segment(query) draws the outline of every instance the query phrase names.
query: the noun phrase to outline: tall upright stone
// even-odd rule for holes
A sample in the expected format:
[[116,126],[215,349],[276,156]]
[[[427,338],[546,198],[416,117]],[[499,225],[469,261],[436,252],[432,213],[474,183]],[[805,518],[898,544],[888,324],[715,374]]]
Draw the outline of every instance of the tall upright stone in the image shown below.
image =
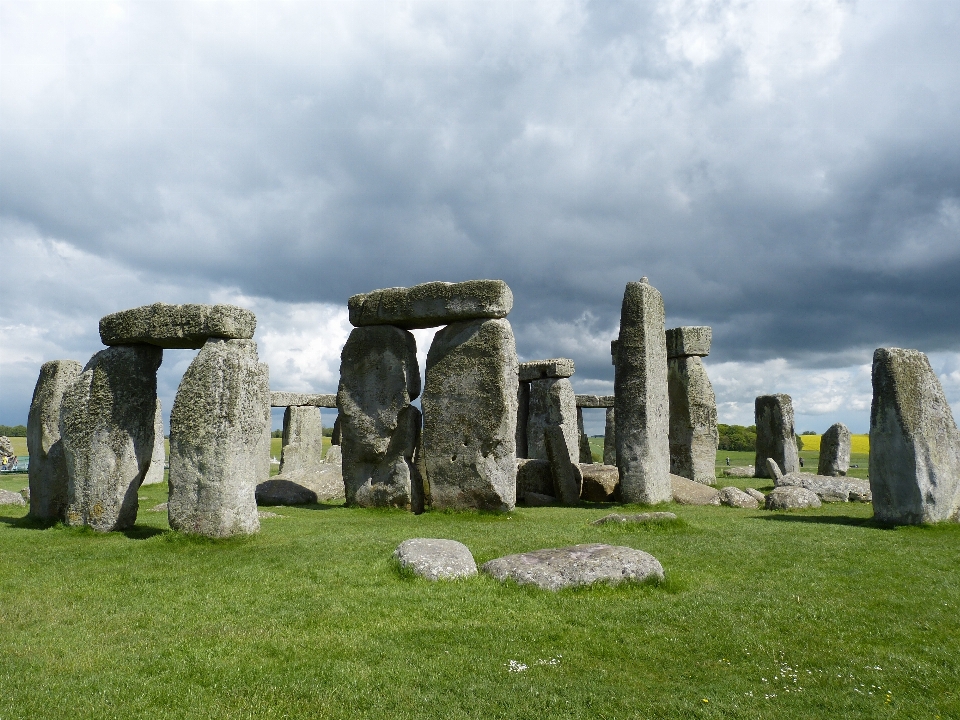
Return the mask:
[[162,360],[162,349],[152,345],[134,344],[113,346],[94,354],[77,379],[64,391],[60,419],[60,432],[68,470],[67,503],[65,523],[76,526],[85,525],[102,532],[125,529],[135,525],[138,508],[138,490],[150,466],[155,446],[155,434],[157,370]]
[[712,336],[711,327],[677,327],[666,331],[668,363],[670,473],[712,486],[716,481],[715,461],[719,440],[715,394],[701,358],[709,353]]
[[823,476],[846,476],[850,463],[851,441],[851,434],[848,428],[842,423],[838,422],[830,427],[821,438],[818,468],[817,474]]
[[631,282],[626,285],[621,311],[620,332],[615,351],[615,393],[617,462],[621,478],[621,493],[624,502],[653,504],[668,501],[673,497],[669,474],[669,405],[667,381],[667,360],[663,301],[660,293],[644,278],[639,282]]
[[163,482],[166,459],[165,439],[163,431],[162,408],[161,401],[157,397],[154,425],[154,448],[150,465],[142,484],[144,485],[159,484]]
[[603,465],[617,466],[616,443],[616,432],[615,409],[613,406],[606,409],[605,424],[603,459]]
[[270,461],[263,445],[270,425],[269,368],[258,360],[256,342],[250,339],[208,339],[185,373],[176,394],[170,418],[170,454],[168,518],[172,529],[212,537],[224,537],[256,533],[260,528],[255,496],[256,484],[263,478],[265,463]]
[[529,381],[530,389],[526,436],[528,458],[548,460],[544,433],[547,427],[554,426],[561,427],[572,458],[579,459],[580,437],[576,396],[569,378],[574,372],[573,361],[566,358],[519,364],[520,382]]
[[870,434],[870,481],[875,518],[881,522],[913,524],[960,520],[960,435],[939,381],[926,356],[917,350],[894,348],[879,348],[874,353],[872,375],[873,391]]
[[30,516],[42,520],[64,520],[67,506],[68,471],[61,438],[59,424],[62,401],[65,390],[78,379],[83,369],[81,363],[71,360],[57,360],[44,363],[41,368],[29,411],[27,427],[27,444],[29,460]]
[[528,458],[528,449],[527,426],[529,416],[530,386],[528,382],[518,382],[517,405],[516,455],[519,458]]
[[341,354],[341,377],[337,399],[341,424],[342,469],[347,505],[412,508],[414,485],[421,482],[414,458],[421,427],[421,412],[409,403],[420,395],[421,381],[416,355],[416,342],[412,333],[397,327],[386,325],[373,325],[353,329]]
[[427,479],[434,508],[475,509],[510,511],[516,503],[516,459],[515,452],[518,382],[518,364],[512,327],[507,319],[488,319],[453,323],[436,333],[427,358],[426,380],[422,401],[424,416],[423,443]]
[[577,406],[577,424],[579,440],[579,463],[592,463],[593,459],[588,436],[586,435],[582,408]]
[[772,457],[785,475],[799,471],[799,460],[794,423],[794,415],[791,396],[784,394],[757,396],[755,403],[755,420],[757,431],[756,449],[754,466],[756,477],[771,477],[766,460]]

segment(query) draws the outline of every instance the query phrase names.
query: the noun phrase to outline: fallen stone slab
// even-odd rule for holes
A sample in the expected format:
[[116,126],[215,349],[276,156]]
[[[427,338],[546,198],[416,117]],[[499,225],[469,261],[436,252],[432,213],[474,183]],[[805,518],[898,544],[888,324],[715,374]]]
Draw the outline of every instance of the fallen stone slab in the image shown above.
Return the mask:
[[575,397],[577,406],[581,408],[613,408],[615,405],[615,396],[611,395],[607,396],[589,395],[576,395]]
[[718,491],[720,503],[727,506],[749,509],[757,509],[759,500],[751,495],[735,487],[727,486]]
[[816,508],[821,507],[821,502],[816,493],[801,487],[784,486],[775,488],[766,498],[766,510],[786,510]]
[[638,523],[639,524],[657,521],[662,521],[677,520],[677,514],[670,512],[648,512],[650,513],[628,514],[612,513],[592,522],[591,525],[598,526],[611,523],[624,524]]
[[619,497],[619,469],[615,466],[593,463],[580,463],[579,466],[582,477],[581,499],[593,502],[610,502],[617,501]]
[[310,406],[326,408],[337,408],[337,403],[336,394],[319,394],[299,393],[279,391],[271,391],[271,407],[293,407]]
[[100,319],[99,328],[102,342],[108,346],[141,343],[152,345],[167,349],[200,349],[209,338],[237,339],[252,339],[256,328],[256,318],[253,312],[236,306],[221,304],[212,305],[196,304],[173,305],[164,303],[157,303],[110,314]]
[[257,485],[255,494],[257,505],[288,505],[311,504],[345,497],[345,488],[341,471],[337,464],[322,464],[316,469],[292,471],[279,474]]
[[518,370],[520,383],[550,378],[570,378],[575,372],[574,360],[567,358],[553,358],[555,359],[537,360],[520,363]]
[[747,466],[739,466],[723,467],[723,474],[728,477],[746,477],[751,478],[755,477],[755,471],[754,466],[751,465]]
[[524,498],[527,493],[537,493],[543,495],[551,495],[553,491],[553,477],[548,460],[517,458],[517,500]]
[[441,326],[469,320],[506,318],[513,306],[513,295],[506,283],[500,280],[473,280],[457,283],[431,282],[409,287],[386,288],[352,296],[348,301],[349,321],[356,327],[375,325],[391,325],[409,330]]
[[756,489],[747,487],[744,491],[752,497],[756,499],[760,503],[765,505],[766,497],[762,492]]
[[671,483],[673,501],[685,505],[709,505],[720,506],[719,492],[713,487],[671,474],[669,478]]
[[647,553],[633,548],[595,543],[558,548],[546,549],[503,557],[489,561],[481,566],[482,571],[501,581],[512,580],[521,585],[534,585],[543,589],[553,591],[601,582],[615,585],[625,581],[641,581],[651,578],[662,580],[664,576],[663,568],[656,558]]
[[283,479],[274,478],[257,484],[255,494],[257,505],[278,506],[286,506],[306,504],[312,504],[317,502],[317,495],[310,489],[298,483]]
[[411,571],[416,575],[434,581],[464,578],[477,575],[477,566],[469,549],[463,544],[457,541],[446,539],[415,538],[404,541],[396,548],[393,557],[402,567]]
[[685,326],[665,330],[668,359],[687,357],[703,357],[709,355],[712,341],[712,328],[708,326]]
[[6,505],[25,506],[26,502],[22,495],[18,493],[0,488],[0,505]]
[[533,492],[527,492],[524,496],[524,502],[527,506],[534,507],[546,506],[555,504],[558,502],[557,498],[552,495]]
[[852,479],[836,477],[815,475],[808,473],[791,473],[779,477],[776,481],[777,487],[803,487],[816,493],[822,502],[869,502],[872,498],[868,483]]

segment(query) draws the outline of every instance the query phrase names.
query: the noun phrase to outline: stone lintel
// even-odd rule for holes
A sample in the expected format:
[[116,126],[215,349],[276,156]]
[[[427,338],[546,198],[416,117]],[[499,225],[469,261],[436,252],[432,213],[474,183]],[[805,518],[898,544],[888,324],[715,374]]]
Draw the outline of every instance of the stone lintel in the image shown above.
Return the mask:
[[576,403],[578,408],[610,408],[615,407],[615,396],[611,395],[607,396],[589,395],[576,395]]
[[709,355],[712,339],[712,328],[708,326],[685,326],[666,330],[666,339],[668,359],[696,356],[703,357]]
[[574,360],[566,358],[554,358],[556,359],[538,360],[520,363],[519,368],[519,381],[524,382],[531,382],[535,380],[550,378],[569,378],[575,373]]
[[300,393],[277,391],[271,391],[271,407],[309,406],[313,406],[325,408],[337,408],[336,394],[316,394]]

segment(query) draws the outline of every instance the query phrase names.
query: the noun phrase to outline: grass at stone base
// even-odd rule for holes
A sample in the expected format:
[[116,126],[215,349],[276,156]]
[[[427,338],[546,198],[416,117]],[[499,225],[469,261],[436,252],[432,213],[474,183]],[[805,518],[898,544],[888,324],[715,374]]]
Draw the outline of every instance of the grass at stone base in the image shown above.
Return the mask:
[[[523,508],[506,515],[359,510],[333,505],[271,509],[284,517],[264,520],[258,536],[225,542],[196,539],[168,531],[166,514],[141,511],[134,531],[104,535],[61,527],[39,529],[22,520],[26,509],[0,505],[0,718],[537,718],[944,718],[960,716],[960,573],[955,572],[960,526],[883,529],[872,525],[870,505],[840,504],[794,513],[667,505],[682,521],[644,528],[588,524],[613,509],[605,506]],[[440,584],[402,577],[389,558],[397,543],[416,536],[454,538],[467,544],[479,562],[510,553],[583,542],[605,542],[638,548],[655,554],[667,572],[662,586],[599,587],[556,593],[498,583],[485,576]],[[141,488],[141,509],[165,501],[165,484]],[[0,487],[19,490],[16,480],[2,478]]]

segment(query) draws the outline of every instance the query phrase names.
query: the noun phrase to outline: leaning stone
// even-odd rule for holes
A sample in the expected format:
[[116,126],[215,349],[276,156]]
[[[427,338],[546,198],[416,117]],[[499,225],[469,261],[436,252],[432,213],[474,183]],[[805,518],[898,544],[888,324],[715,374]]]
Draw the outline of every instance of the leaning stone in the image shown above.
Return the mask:
[[603,453],[603,464],[613,466],[617,466],[616,450],[616,432],[615,411],[615,407],[608,407],[606,411],[605,420],[604,446]]
[[577,410],[574,393],[570,380],[565,378],[549,378],[530,382],[530,390],[526,436],[527,440],[527,457],[534,459],[548,459],[544,436],[545,430],[551,426],[559,426],[562,430],[568,450],[575,460],[579,460],[580,452],[580,435],[577,423]]
[[102,318],[99,324],[101,340],[106,345],[117,345],[143,343],[169,349],[200,349],[209,338],[252,339],[256,326],[256,318],[254,313],[243,308],[225,304],[209,305],[195,304],[173,305],[162,303],[148,305],[111,314]]
[[421,420],[420,410],[409,403],[420,395],[421,383],[414,336],[408,331],[389,326],[354,328],[343,348],[338,403],[340,409],[342,464],[347,505],[412,508],[413,484],[421,482],[414,460],[414,453],[419,439]]
[[3,489],[0,489],[0,505],[7,505],[24,506],[27,504],[21,494]]
[[[784,476],[777,463],[773,458],[767,458],[766,462],[769,474],[768,476],[774,480],[775,485],[779,483]],[[799,474],[796,471],[790,474]]]
[[666,330],[666,340],[668,359],[695,356],[703,357],[709,355],[712,339],[712,329],[707,326],[685,326]]
[[671,482],[673,501],[685,505],[709,505],[720,506],[720,501],[718,491],[712,487],[671,474],[669,478]]
[[669,472],[670,462],[668,428],[669,405],[667,383],[667,362],[662,295],[644,279],[627,284],[622,304],[615,370],[615,388],[617,427],[616,437],[617,459],[621,480],[621,493],[624,502],[653,504],[670,500],[671,490]]
[[516,472],[517,362],[514,336],[509,322],[505,318],[454,323],[436,333],[427,357],[426,381],[422,401],[424,416],[423,443],[427,480],[434,508],[510,511],[516,503]]
[[614,466],[590,463],[581,463],[579,467],[583,480],[581,494],[581,499],[593,502],[610,502],[619,500],[619,470]]
[[755,468],[758,477],[771,477],[766,461],[769,458],[773,458],[784,474],[799,471],[799,458],[794,427],[794,413],[790,396],[785,394],[770,395],[758,396],[755,401],[755,420],[757,431]]
[[700,357],[675,357],[668,361],[670,472],[701,483],[712,485],[716,482],[715,462],[719,441],[716,400],[713,388]]
[[356,327],[375,325],[391,325],[407,329],[436,327],[471,320],[505,318],[513,307],[513,296],[507,284],[499,280],[474,280],[459,283],[431,282],[407,288],[389,288],[352,296],[348,301],[349,321]]
[[337,408],[336,394],[314,394],[272,391],[271,394],[271,407],[310,406],[328,408]]
[[802,487],[776,487],[766,498],[766,510],[785,510],[815,508],[821,507],[821,501],[815,493]]
[[65,390],[77,380],[83,370],[81,363],[71,360],[55,360],[42,364],[30,407],[27,426],[27,446],[30,459],[28,474],[30,489],[30,516],[40,520],[64,520],[67,506],[68,471],[61,438],[59,424],[62,401]]
[[648,512],[650,513],[626,514],[612,513],[592,522],[591,525],[599,526],[612,523],[621,524],[639,524],[660,521],[671,521],[677,519],[677,514],[670,512]]
[[850,463],[851,441],[851,434],[848,428],[842,423],[838,422],[830,427],[823,435],[821,439],[820,450],[817,474],[825,476],[846,476]]
[[453,540],[439,539],[415,538],[403,542],[396,548],[393,557],[401,567],[412,571],[415,575],[434,581],[464,578],[477,575],[476,563],[469,549],[461,543]]
[[267,365],[259,362],[255,341],[210,339],[203,347],[186,371],[178,388],[170,418],[169,523],[174,530],[212,537],[222,537],[255,533],[259,528],[255,494],[257,483],[263,477],[266,454],[264,439],[270,426],[269,373]]
[[149,467],[155,444],[155,426],[157,371],[162,359],[162,349],[142,344],[110,347],[95,354],[78,378],[64,391],[60,419],[60,432],[68,470],[67,503],[65,523],[75,526],[85,525],[102,532],[125,529],[134,526],[138,509],[137,492]]
[[765,504],[766,497],[763,493],[756,489],[748,487],[743,491],[755,499],[760,503]]
[[526,505],[532,507],[548,506],[558,503],[557,498],[551,495],[533,492],[527,492],[523,498]]
[[546,495],[553,493],[553,477],[549,461],[545,460],[517,458],[517,487],[516,496],[518,500],[524,498],[527,493],[535,493]]
[[562,428],[558,426],[548,426],[544,431],[547,453],[554,481],[554,494],[566,505],[575,505],[579,503],[583,480],[581,472],[575,456],[570,451]]
[[730,486],[722,488],[718,491],[720,503],[727,506],[749,509],[756,509],[758,506],[758,499],[747,493],[735,487]]
[[660,580],[664,578],[663,568],[656,558],[645,552],[631,548],[596,543],[541,550],[503,557],[483,563],[481,570],[500,581],[511,580],[521,585],[533,585],[551,591],[600,583],[615,585],[625,581],[641,581],[653,578]]
[[161,484],[164,480],[164,475],[166,459],[165,439],[163,429],[162,410],[161,401],[157,397],[155,414],[154,437],[154,447],[149,468],[142,483],[144,485]]
[[539,360],[520,363],[518,370],[520,382],[530,382],[550,378],[570,378],[575,372],[574,360],[566,358],[555,358],[553,359]]
[[613,408],[615,404],[615,396],[580,395],[576,395],[576,402],[578,407],[585,408]]

